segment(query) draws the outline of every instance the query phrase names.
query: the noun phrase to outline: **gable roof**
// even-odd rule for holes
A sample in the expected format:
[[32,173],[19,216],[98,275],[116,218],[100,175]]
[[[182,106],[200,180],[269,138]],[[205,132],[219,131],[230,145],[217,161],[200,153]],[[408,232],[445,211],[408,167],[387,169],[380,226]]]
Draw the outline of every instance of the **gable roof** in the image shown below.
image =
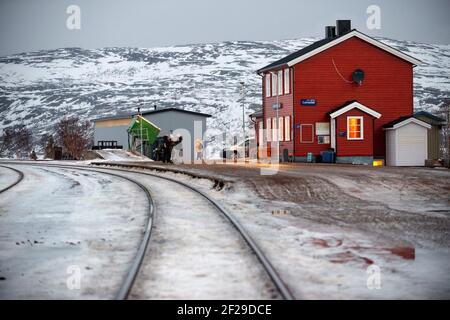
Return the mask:
[[431,129],[431,125],[423,121],[418,119],[413,116],[405,116],[397,119],[388,123],[383,126],[384,129],[387,130],[397,129],[403,126],[412,122],[424,127],[428,129]]
[[415,66],[423,64],[423,62],[373,38],[355,29],[354,29],[344,34],[333,38],[320,40],[302,49],[268,65],[265,67],[257,71],[258,74],[277,68],[286,67],[290,67],[317,54],[351,38],[356,37],[394,55],[414,65]]
[[[159,108],[152,110],[143,111],[141,115],[145,115],[158,113],[170,111],[173,111],[185,113],[197,115],[205,117],[211,117],[211,115],[204,113],[186,110],[173,107],[170,107],[166,108]],[[101,121],[106,120],[123,119],[132,118],[137,113],[126,113],[124,114],[118,114],[114,116],[105,117],[93,119],[92,121]]]
[[379,118],[381,117],[381,114],[370,108],[362,104],[355,100],[353,100],[347,102],[343,105],[333,110],[329,113],[330,117],[333,119],[355,108],[356,108],[378,119]]
[[266,71],[277,68],[277,67],[288,66],[288,63],[314,50],[315,50],[328,43],[335,39],[336,38],[331,38],[333,39],[323,39],[315,42],[310,45],[303,48],[289,55],[270,64],[258,70],[257,73],[259,74]]
[[133,119],[127,131],[134,136],[149,142],[151,144],[153,144],[161,130],[161,129],[150,121],[140,115],[136,115]]

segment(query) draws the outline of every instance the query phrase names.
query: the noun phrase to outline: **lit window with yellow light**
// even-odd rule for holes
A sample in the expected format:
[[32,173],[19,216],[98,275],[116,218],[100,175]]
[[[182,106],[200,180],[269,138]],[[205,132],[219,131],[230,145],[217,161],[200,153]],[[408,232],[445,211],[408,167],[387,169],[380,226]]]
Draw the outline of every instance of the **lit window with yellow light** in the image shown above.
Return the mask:
[[350,140],[362,140],[363,138],[363,117],[358,117],[354,116],[356,117],[347,117],[347,139]]

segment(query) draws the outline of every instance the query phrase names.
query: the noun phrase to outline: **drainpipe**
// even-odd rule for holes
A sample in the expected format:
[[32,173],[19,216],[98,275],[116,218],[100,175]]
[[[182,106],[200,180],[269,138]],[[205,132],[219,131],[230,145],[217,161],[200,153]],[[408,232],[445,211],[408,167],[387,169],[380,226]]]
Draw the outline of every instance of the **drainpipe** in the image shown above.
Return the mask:
[[292,76],[291,73],[291,69],[289,66],[290,79],[291,83],[290,84],[290,91],[292,95],[292,104],[293,108],[291,125],[292,129],[293,147],[293,160],[295,163],[296,151],[296,138],[295,119],[295,112],[296,106],[295,101],[294,88],[295,78],[294,80],[295,75],[294,68],[292,68]]
[[[265,91],[265,81],[264,74],[259,73],[257,74],[261,77],[262,87],[262,116],[263,128],[263,132],[262,137],[263,135],[263,141],[258,141],[259,143],[258,152],[257,150],[258,156],[259,159],[259,148],[265,149],[264,148],[264,137],[268,135],[264,131],[265,123],[266,123],[264,107]],[[259,136],[256,138],[259,139]]]

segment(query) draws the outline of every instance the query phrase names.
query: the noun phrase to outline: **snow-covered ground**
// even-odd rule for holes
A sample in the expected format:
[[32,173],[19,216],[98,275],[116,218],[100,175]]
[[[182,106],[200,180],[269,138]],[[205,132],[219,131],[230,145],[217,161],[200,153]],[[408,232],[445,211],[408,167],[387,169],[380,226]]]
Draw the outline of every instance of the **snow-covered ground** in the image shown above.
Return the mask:
[[[141,240],[143,228],[148,216],[148,205],[144,193],[135,185],[116,177],[84,171],[13,165],[25,174],[24,180],[12,189],[0,194],[0,278],[0,298],[5,299],[60,299],[110,299],[114,297]],[[77,282],[74,277],[80,273],[80,290],[76,289]],[[5,176],[3,173],[0,177],[2,184]]]
[[228,220],[201,196],[186,188],[172,182],[136,173],[122,173],[117,174],[134,177],[150,189],[155,202],[156,214],[149,250],[140,273],[129,298],[140,299],[264,299],[277,298],[278,294],[254,255],[250,251],[247,245]]
[[18,174],[10,169],[3,167],[0,166],[0,190],[1,190],[9,186],[14,183],[17,179],[18,178]]
[[[6,279],[0,282],[0,297],[25,299],[32,298],[94,298],[109,299],[114,297],[138,245],[146,218],[147,203],[141,191],[124,180],[99,173],[68,169],[14,165],[25,173],[25,180],[11,191],[0,195],[0,258],[1,262],[0,275]],[[150,190],[155,201],[156,213],[150,247],[130,298],[149,299],[269,299],[279,297],[267,275],[242,238],[219,212],[199,195],[171,182],[135,173],[114,173],[136,178]],[[81,268],[81,290],[70,290],[65,283],[71,278],[70,267]]]
[[[372,168],[349,166],[322,166],[282,165],[279,174],[269,179],[253,176],[253,171],[232,165],[215,168],[198,166],[191,170],[218,178],[236,179],[219,191],[213,188],[212,180],[191,178],[187,175],[174,173],[158,173],[196,186],[216,198],[236,216],[259,244],[297,298],[314,299],[389,299],[450,298],[450,249],[448,227],[450,208],[448,201],[448,171],[412,168]],[[101,174],[82,173],[69,169],[46,169],[26,167],[26,180],[0,196],[0,276],[7,278],[0,282],[0,297],[16,297],[111,298],[122,278],[129,260],[137,245],[145,218],[145,210],[130,217],[126,208],[144,208],[143,196],[129,184]],[[182,187],[160,179],[139,174],[144,169],[135,169],[136,173],[119,173],[138,179],[150,189],[156,203],[155,226],[147,255],[130,298],[193,299],[211,298],[228,299],[278,298],[258,262],[226,220],[200,197]],[[81,265],[83,274],[82,291],[69,291],[65,283],[68,264]],[[380,288],[375,290],[376,280],[368,273],[379,270]],[[47,188],[37,188],[44,182]],[[107,205],[112,197],[114,205]]]
[[[309,210],[307,200],[304,207],[300,204],[287,201],[268,200],[260,197],[247,185],[236,183],[232,187],[217,191],[212,188],[212,182],[204,179],[193,179],[183,174],[165,173],[166,175],[195,185],[218,199],[233,212],[261,245],[297,298],[316,299],[410,299],[450,298],[450,273],[448,272],[450,263],[450,252],[449,245],[442,244],[444,230],[436,230],[434,235],[429,235],[430,239],[436,238],[433,244],[420,238],[413,242],[405,241],[415,236],[409,229],[395,237],[382,224],[396,224],[394,219],[398,219],[394,214],[386,212],[386,218],[373,216],[372,230],[361,228],[359,224],[354,227],[339,221],[343,203],[335,203],[336,216],[330,214],[329,219],[311,219],[306,212],[303,216],[301,212]],[[372,268],[380,268],[381,289],[369,289],[367,282]],[[375,194],[366,201],[367,211],[374,210],[374,199],[383,195]],[[418,217],[405,211],[401,214],[410,216],[412,226],[419,224]],[[316,210],[326,213],[329,208],[316,203]],[[443,208],[441,202],[436,199],[435,207],[448,210],[449,206]],[[406,189],[402,195],[402,201],[408,202],[408,193]],[[358,211],[347,213],[354,219],[358,219]],[[279,192],[276,184],[272,184],[272,192]],[[410,190],[409,196],[414,203],[415,194]],[[378,199],[381,203],[388,202],[390,198]],[[396,175],[385,173],[385,179],[389,174],[393,180]],[[317,190],[311,190],[313,196],[317,196]],[[349,201],[343,194],[341,190],[342,200]],[[404,223],[399,221],[399,228]],[[394,201],[393,206],[400,205]]]
[[103,159],[103,160],[112,161],[154,161],[147,157],[135,154],[126,150],[118,149],[105,149],[101,150],[97,150],[96,153],[100,155]]

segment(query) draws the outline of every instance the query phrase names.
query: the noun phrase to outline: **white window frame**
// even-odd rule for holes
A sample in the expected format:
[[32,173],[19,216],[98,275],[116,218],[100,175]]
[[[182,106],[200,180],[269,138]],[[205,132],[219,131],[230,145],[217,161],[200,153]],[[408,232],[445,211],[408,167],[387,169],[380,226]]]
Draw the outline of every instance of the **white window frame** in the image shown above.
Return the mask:
[[[362,116],[347,116],[347,140],[364,140],[364,129],[363,131],[364,125],[364,117]],[[350,138],[350,128],[349,130],[350,125],[349,120],[351,119],[359,119],[360,121],[360,137],[358,138]]]
[[278,138],[277,131],[278,133],[277,128],[277,120],[274,116],[274,118],[272,118],[272,141],[276,142],[279,141]]
[[337,119],[333,118],[331,120],[330,130],[331,136],[331,143],[330,147],[335,150],[336,148],[336,120]]
[[284,135],[285,141],[291,141],[291,125],[290,116],[286,116],[284,119],[285,122],[284,125],[285,134]]
[[266,97],[271,97],[271,74],[269,73],[268,72],[265,76],[265,91],[266,91],[265,93]]
[[[330,123],[328,122],[317,122],[315,123],[316,131],[316,136],[321,136],[330,135]],[[327,129],[326,131],[322,131],[323,127],[326,127]]]
[[284,117],[279,117],[278,120],[278,137],[279,141],[284,141]]
[[290,94],[290,69],[288,68],[286,69],[284,69],[284,94]]
[[258,141],[260,148],[263,144],[264,140],[264,123],[263,121],[259,121],[258,124]]
[[271,85],[272,92],[272,96],[277,96],[277,82],[276,77],[277,79],[277,74],[275,73],[271,73],[271,81],[272,87]]
[[283,70],[279,70],[277,74],[278,90],[278,95],[283,95]]
[[272,121],[271,118],[267,118],[266,121],[266,139],[268,142],[272,141],[272,133],[271,129],[272,125]]

